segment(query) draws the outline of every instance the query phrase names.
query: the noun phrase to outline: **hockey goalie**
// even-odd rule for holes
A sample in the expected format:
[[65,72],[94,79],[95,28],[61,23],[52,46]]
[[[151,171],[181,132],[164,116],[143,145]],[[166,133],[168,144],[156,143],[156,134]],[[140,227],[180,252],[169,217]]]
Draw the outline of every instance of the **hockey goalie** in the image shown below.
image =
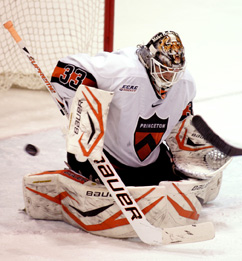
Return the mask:
[[[68,168],[63,170],[46,171],[41,173],[26,175],[23,180],[23,188],[26,211],[29,216],[36,219],[61,220],[94,234],[108,237],[119,238],[137,237],[137,235],[98,174],[91,162],[101,162],[104,154],[150,223],[159,228],[183,226],[197,223],[204,204],[216,198],[220,189],[223,170],[230,162],[230,158],[215,148],[201,136],[191,123],[193,117],[192,104],[195,94],[195,84],[186,67],[184,48],[178,34],[171,31],[156,34],[146,45],[141,45],[136,48],[127,48],[111,53],[103,52],[93,57],[83,54],[72,55],[60,60],[53,72],[51,82],[54,88],[62,98],[64,106],[69,113],[69,126],[66,139]],[[121,190],[112,179],[109,184],[114,191]],[[128,203],[128,198],[120,192],[119,196],[121,203]],[[111,175],[108,167],[105,171],[105,176]]]

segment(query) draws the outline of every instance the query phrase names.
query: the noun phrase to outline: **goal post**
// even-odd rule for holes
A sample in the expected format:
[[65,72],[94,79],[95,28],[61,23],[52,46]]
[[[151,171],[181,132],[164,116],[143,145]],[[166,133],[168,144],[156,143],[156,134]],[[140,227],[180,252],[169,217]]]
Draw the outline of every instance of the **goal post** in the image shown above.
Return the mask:
[[1,24],[0,29],[1,38],[0,45],[0,90],[6,90],[13,86],[32,89],[45,89],[44,85],[32,67],[26,60],[26,58],[18,48],[9,34],[3,27],[3,23],[9,20],[12,20],[17,30],[28,45],[46,76],[50,79],[53,70],[59,59],[68,55],[82,52],[94,55],[101,51],[112,51],[113,47],[114,13],[114,0],[30,0],[26,1],[18,0],[0,0],[0,20]]
[[113,50],[113,46],[114,28],[114,0],[105,0],[105,7],[104,26],[104,51],[112,52],[111,51]]

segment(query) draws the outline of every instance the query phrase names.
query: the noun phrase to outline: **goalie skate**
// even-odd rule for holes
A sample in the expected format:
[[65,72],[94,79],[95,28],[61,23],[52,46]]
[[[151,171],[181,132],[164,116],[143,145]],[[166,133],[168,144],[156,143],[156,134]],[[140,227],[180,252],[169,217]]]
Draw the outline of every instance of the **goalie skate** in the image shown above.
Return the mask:
[[[29,216],[35,219],[56,220],[62,220],[69,224],[82,229],[93,234],[103,236],[115,238],[126,238],[137,237],[135,232],[113,199],[108,191],[103,185],[97,184],[88,180],[84,177],[70,170],[59,170],[57,171],[49,171],[37,174],[30,174],[25,176],[23,180],[23,189],[26,211]],[[159,186],[139,187],[128,187],[131,194],[150,223],[156,227],[164,228],[195,224],[198,220],[202,209],[202,204],[214,199],[217,195],[221,184],[222,173],[219,173],[210,180],[202,180],[190,179],[177,182],[160,182]]]

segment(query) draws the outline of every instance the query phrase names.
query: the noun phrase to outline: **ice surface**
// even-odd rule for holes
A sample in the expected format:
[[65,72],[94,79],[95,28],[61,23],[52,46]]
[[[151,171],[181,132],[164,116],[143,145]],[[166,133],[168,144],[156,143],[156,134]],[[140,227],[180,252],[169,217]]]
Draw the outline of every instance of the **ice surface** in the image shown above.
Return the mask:
[[[5,93],[0,93],[0,167],[0,260],[106,260],[128,260],[210,260],[241,260],[242,252],[242,227],[241,223],[242,209],[242,161],[241,157],[234,158],[232,163],[225,169],[221,190],[216,200],[206,205],[201,214],[200,222],[210,221],[214,222],[216,231],[216,238],[210,241],[191,244],[160,246],[148,246],[136,240],[118,240],[94,236],[62,222],[32,220],[20,210],[24,207],[22,192],[22,179],[25,174],[48,170],[64,168],[65,152],[64,128],[67,122],[61,115],[47,92],[12,89]],[[240,75],[242,56],[241,48],[242,4],[241,0],[209,0],[163,1],[159,0],[141,1],[116,0],[115,41],[115,49],[146,42],[158,31],[169,29],[179,32],[185,45],[189,69],[193,74],[197,84],[197,97],[194,103],[194,110],[196,114],[200,114],[220,136],[234,145],[242,147],[242,121],[241,117],[242,105],[242,83]],[[40,151],[36,157],[32,157],[23,150],[28,142],[37,146]]]

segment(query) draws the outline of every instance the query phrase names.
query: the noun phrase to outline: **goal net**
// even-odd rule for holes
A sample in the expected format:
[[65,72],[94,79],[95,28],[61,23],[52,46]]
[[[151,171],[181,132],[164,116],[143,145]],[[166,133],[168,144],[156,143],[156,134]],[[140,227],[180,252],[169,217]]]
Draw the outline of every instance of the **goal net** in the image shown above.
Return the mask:
[[113,21],[109,21],[113,18],[113,10],[107,9],[114,0],[29,0],[25,1],[19,0],[0,0],[0,15],[1,23],[0,32],[1,36],[0,47],[0,90],[6,90],[13,86],[34,89],[46,89],[40,78],[12,38],[8,31],[3,27],[3,23],[11,20],[20,36],[26,43],[30,52],[32,53],[44,74],[50,79],[53,70],[59,59],[68,55],[82,52],[94,55],[100,51],[105,50],[105,41],[106,43],[106,51],[111,51],[112,43],[109,42],[113,40],[112,31],[106,25],[113,25]]

